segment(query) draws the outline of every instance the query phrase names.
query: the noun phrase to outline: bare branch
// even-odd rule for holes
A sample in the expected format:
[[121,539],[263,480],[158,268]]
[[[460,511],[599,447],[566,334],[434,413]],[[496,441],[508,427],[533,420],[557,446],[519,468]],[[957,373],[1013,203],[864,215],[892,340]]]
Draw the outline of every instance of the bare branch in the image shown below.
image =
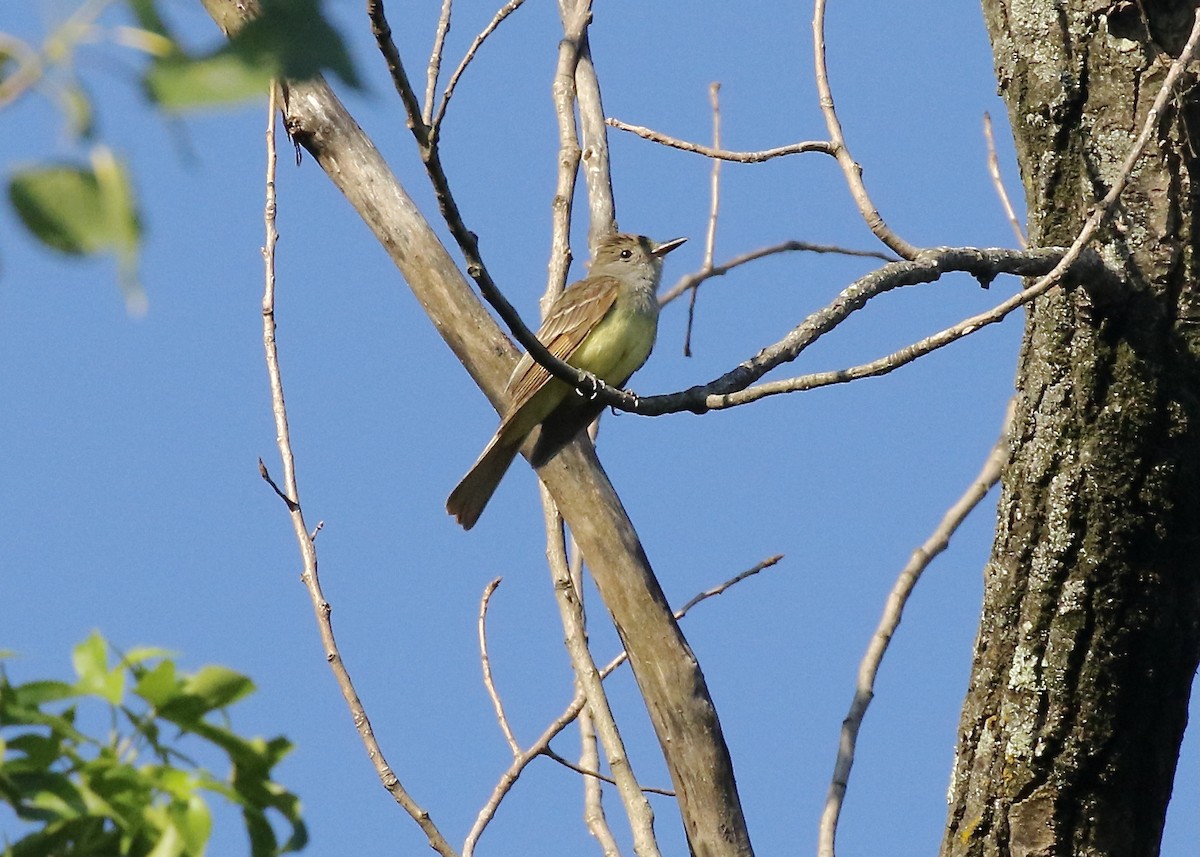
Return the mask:
[[[1108,219],[1157,126],[1161,115],[1200,39],[1200,10],[1197,10],[1196,24],[1182,53],[1172,64],[1148,113],[1142,129],[1105,197],[1099,202],[1071,245],[1051,269],[1028,288],[990,310],[972,317],[883,358],[857,367],[761,385],[733,395],[721,397],[721,408],[738,405],[769,395],[813,388],[887,373],[990,324],[1000,321],[1015,309],[1033,300],[1061,283],[1075,264],[1084,258],[1085,248],[1101,225]],[[1101,262],[1094,260],[1088,266],[1101,266],[1096,279],[1105,277]],[[649,400],[641,399],[643,406]]]
[[[701,670],[677,625],[634,528],[589,444],[572,442],[538,472],[573,531],[589,564],[591,575],[630,654],[631,665],[676,790],[684,827],[698,857],[752,854],[728,748]],[[515,351],[466,283],[435,232],[374,146],[322,78],[288,82],[285,121],[294,142],[308,151],[376,235],[444,339],[493,403],[504,400],[504,385],[516,360]],[[201,0],[228,33],[258,11],[258,4],[251,0]],[[484,273],[468,256],[468,271],[479,283]],[[529,333],[531,354],[546,349]],[[564,364],[569,377],[579,379],[580,374]]]
[[[526,767],[540,755],[545,754],[554,738],[579,717],[586,704],[586,696],[582,691],[578,691],[568,707],[543,731],[541,736],[511,764],[501,777],[485,805],[481,810],[466,840],[463,851],[463,857],[471,857],[474,847],[486,826],[494,816],[502,800],[510,790]],[[694,597],[672,615],[680,621],[690,610],[703,601],[722,593],[732,586],[774,565],[782,559],[782,555],[776,555],[739,574],[719,585],[703,592]],[[606,678],[629,659],[627,653],[622,651],[599,670],[601,678]]]
[[488,651],[486,631],[486,619],[491,597],[501,582],[501,578],[496,578],[488,583],[481,598],[477,627],[484,684],[497,716],[498,723],[514,757],[519,757],[521,752],[519,744],[515,737],[505,713],[501,699],[494,683]]
[[[570,229],[574,196],[582,150],[579,142],[575,116],[575,108],[577,96],[575,78],[587,24],[590,19],[590,3],[583,2],[577,7],[564,1],[559,5],[565,34],[559,45],[559,56],[552,86],[553,100],[558,127],[559,150],[556,187],[552,203],[552,241],[547,288],[542,298],[543,314],[566,285],[572,257],[570,246]],[[612,230],[611,219],[605,227]]]
[[367,12],[376,44],[385,60],[391,79],[405,109],[407,124],[417,140],[418,146],[424,161],[426,152],[432,151],[434,147],[429,127],[422,117],[421,108],[404,68],[402,60],[392,37],[392,31],[386,17],[383,0],[367,0]]
[[[264,215],[266,238],[263,249],[265,282],[262,304],[263,340],[278,446],[284,470],[284,486],[282,491],[272,483],[277,493],[286,501],[304,566],[302,578],[311,599],[326,658],[349,709],[356,729],[383,785],[398,803],[417,823],[425,834],[431,847],[443,857],[456,857],[454,851],[427,812],[416,803],[391,769],[375,737],[365,709],[355,689],[334,637],[331,620],[331,606],[324,596],[320,585],[315,545],[306,525],[300,502],[275,334],[275,248],[278,238],[275,225],[276,199],[275,184],[276,158],[274,123],[277,109],[276,88],[272,83],[268,105],[266,201]],[[266,468],[260,463],[260,474]]]
[[869,228],[891,250],[904,259],[915,259],[921,250],[897,235],[889,228],[871,201],[862,178],[862,170],[847,148],[836,110],[829,82],[824,39],[825,0],[815,0],[812,26],[814,42],[815,80],[819,96],[820,107],[825,118],[834,154],[840,166],[852,196]]
[[773,566],[783,559],[783,554],[777,554],[768,558],[717,586],[699,593],[683,605],[675,614],[677,619],[682,619],[685,614],[695,606],[705,600],[722,594],[731,587],[745,579]]
[[[422,117],[425,125],[435,128],[440,124],[440,114],[438,123],[433,120],[434,101],[437,82],[440,72],[443,53],[446,39],[451,26],[452,0],[443,0],[438,22],[436,27],[434,43],[427,68],[427,79],[424,106]],[[444,110],[444,101],[439,110],[439,114]]]
[[715,159],[743,163],[760,163],[778,157],[809,152],[817,152],[829,155],[835,155],[835,147],[827,141],[806,141],[765,150],[745,152],[723,150],[693,143],[669,136],[645,127],[629,124],[610,116],[606,121],[609,126],[631,133],[653,142],[669,147]]
[[[587,829],[597,841],[606,857],[619,857],[620,850],[607,819],[604,808],[602,782],[606,781],[615,784],[610,778],[601,779],[600,774],[583,778],[584,819]],[[580,765],[574,765],[548,748],[543,753],[549,757],[580,773],[595,771],[599,765],[599,752],[594,720],[588,707],[584,705],[579,712],[577,720],[581,748]]]
[[[489,23],[474,39],[451,77],[443,94],[435,115],[426,120],[432,129],[435,136],[439,133],[450,101],[459,81],[485,40],[495,31],[504,20],[523,4],[525,0],[509,0],[495,15]],[[427,93],[426,108],[427,113],[432,111],[433,88],[437,83],[431,76]],[[445,0],[444,13],[448,21],[449,0]]]
[[657,857],[659,852],[653,829],[653,813],[635,776],[604,690],[602,678],[587,646],[586,629],[581,597],[572,579],[567,560],[562,520],[552,502],[545,502],[545,515],[548,559],[551,567],[555,593],[564,629],[564,639],[578,683],[583,692],[616,785],[631,825],[635,852],[640,857]]
[[[616,786],[616,780],[595,770],[583,767],[572,762],[551,749],[543,750],[543,755],[589,780],[606,783]],[[675,792],[669,789],[645,786],[641,790],[647,794],[652,794],[669,797],[675,797]],[[586,705],[584,710],[580,712],[580,720],[589,715]]]
[[1009,223],[1020,247],[1027,247],[1028,243],[1004,184],[998,159],[990,114],[985,112],[983,116],[983,126],[987,149],[987,162],[990,176]]
[[[368,0],[367,9],[377,44],[387,63],[393,82],[407,113],[409,126],[415,137],[419,152],[438,201],[440,212],[465,258],[467,273],[476,284],[485,300],[493,307],[518,341],[535,360],[554,375],[589,395],[601,394],[610,388],[588,373],[579,370],[551,354],[537,338],[493,281],[481,257],[476,234],[468,228],[462,218],[441,162],[435,131],[425,124],[415,95],[392,37],[382,0]],[[218,0],[204,0],[210,4]]]
[[583,30],[578,60],[575,67],[575,86],[582,146],[581,155],[582,172],[586,187],[589,215],[588,230],[590,251],[594,252],[601,239],[611,232],[617,221],[612,184],[605,118],[599,82],[592,59],[588,34]]
[[[703,270],[712,270],[720,199],[720,184],[721,160],[715,158],[710,171],[710,208],[705,240],[705,245],[702,266]],[[709,88],[709,97],[712,116],[712,141],[714,150],[721,149],[721,120],[719,96],[720,82],[712,82]]]
[[[601,779],[586,776],[582,782],[583,787],[584,821],[589,831],[599,844],[606,857],[619,857],[620,851],[608,822],[603,803],[604,796]],[[594,718],[589,708],[585,704],[578,713],[577,723],[580,745],[579,770],[598,771],[600,767],[599,747]],[[584,602],[583,573],[583,556],[573,534],[570,538],[569,562],[568,571],[572,585],[580,600],[580,609],[586,624],[586,606]],[[600,426],[600,417],[596,418],[587,429],[590,440],[595,444]],[[582,699],[586,697],[581,681],[576,674],[574,681],[575,694]],[[542,492],[543,504],[552,502],[548,493]],[[547,744],[545,751],[552,758],[557,758]],[[585,623],[585,645],[587,640]]]
[[859,668],[855,694],[848,714],[843,722],[834,773],[819,829],[818,857],[834,857],[837,826],[854,760],[858,733],[874,694],[874,685],[883,658],[902,618],[905,605],[922,574],[936,556],[948,547],[950,539],[968,515],[998,482],[1009,452],[1009,435],[1014,408],[1010,400],[1000,436],[979,473],[962,496],[951,506],[934,532],[912,555],[891,589],[883,614]]
[[[956,271],[969,273],[987,283],[998,273],[1035,276],[1051,271],[1063,256],[1063,251],[1057,248],[1023,251],[1004,249],[943,248],[925,252],[916,260],[890,263],[852,283],[828,305],[810,316],[778,342],[765,348],[724,375],[705,385],[667,395],[627,399],[622,393],[612,395],[621,402],[617,407],[646,415],[656,415],[686,410],[696,413],[736,406],[766,395],[793,391],[789,385],[799,383],[797,379],[748,389],[753,382],[780,365],[792,361],[822,336],[832,330],[875,297],[897,288],[935,281],[947,273]],[[929,347],[910,357],[906,362],[971,332],[981,326],[998,321],[1018,306],[1032,298],[1027,291],[1016,296],[990,313],[981,314],[959,325],[963,329],[931,337]],[[1094,254],[1077,261],[1081,273],[1104,274],[1103,264]],[[839,372],[824,373],[820,385],[853,379]],[[602,394],[607,403],[611,390]]]
[[897,261],[893,255],[881,251],[863,250],[799,241],[788,241],[754,250],[735,257],[728,262],[681,277],[675,284],[661,294],[659,299],[660,305],[665,305],[676,299],[685,292],[697,286],[708,279],[724,275],[734,268],[771,255],[787,252],[801,251],[828,254],[837,254],[858,257],[879,259],[888,262]]
[[[715,248],[715,242],[720,200],[720,174],[721,160],[713,159],[710,173],[710,207],[701,272],[707,276],[712,273]],[[718,81],[710,84],[709,96],[712,113],[713,149],[718,151],[721,146],[719,93],[720,85]],[[688,357],[692,356],[691,343],[698,290],[697,286],[701,280],[697,280],[690,293],[684,347],[684,355]]]
[[519,777],[532,761],[546,752],[552,739],[561,733],[580,713],[586,703],[586,697],[578,691],[571,705],[552,723],[546,729],[534,744],[513,761],[503,774],[479,813],[464,842],[462,857],[471,857],[480,837],[490,822],[495,816],[500,804],[510,791]]

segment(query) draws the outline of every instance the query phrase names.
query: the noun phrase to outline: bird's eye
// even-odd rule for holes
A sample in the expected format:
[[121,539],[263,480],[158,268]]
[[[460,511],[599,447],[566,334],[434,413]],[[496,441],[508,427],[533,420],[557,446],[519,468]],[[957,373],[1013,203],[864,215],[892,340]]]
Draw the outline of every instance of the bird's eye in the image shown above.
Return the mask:
[[632,251],[627,248],[622,250],[621,250],[619,255],[621,259],[626,260],[632,258]]

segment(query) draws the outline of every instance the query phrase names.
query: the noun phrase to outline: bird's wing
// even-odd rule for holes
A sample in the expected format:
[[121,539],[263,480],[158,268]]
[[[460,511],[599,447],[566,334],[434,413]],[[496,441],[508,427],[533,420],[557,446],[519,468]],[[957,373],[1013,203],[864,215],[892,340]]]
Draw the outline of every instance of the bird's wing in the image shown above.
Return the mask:
[[[597,276],[579,282],[564,290],[554,304],[536,335],[551,354],[568,362],[586,336],[613,307],[619,292],[619,280],[609,276]],[[515,413],[537,393],[552,376],[527,353],[521,357],[510,378],[507,387],[510,396],[507,414]]]

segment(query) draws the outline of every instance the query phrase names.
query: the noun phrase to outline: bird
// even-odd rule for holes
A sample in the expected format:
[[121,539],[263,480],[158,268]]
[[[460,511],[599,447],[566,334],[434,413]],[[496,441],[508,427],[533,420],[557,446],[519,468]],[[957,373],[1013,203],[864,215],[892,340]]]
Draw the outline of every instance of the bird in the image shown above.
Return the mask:
[[[661,278],[664,257],[687,240],[682,237],[659,243],[639,234],[612,233],[599,240],[587,276],[564,289],[553,302],[536,336],[551,354],[613,387],[622,387],[648,358],[656,340],[659,306],[656,294]],[[499,427],[475,463],[447,498],[446,509],[466,531],[473,527],[528,436],[539,429],[528,460],[534,468],[540,468],[590,424],[603,411],[603,404],[578,393],[571,385],[553,376],[527,353],[521,357],[506,385],[507,402]]]

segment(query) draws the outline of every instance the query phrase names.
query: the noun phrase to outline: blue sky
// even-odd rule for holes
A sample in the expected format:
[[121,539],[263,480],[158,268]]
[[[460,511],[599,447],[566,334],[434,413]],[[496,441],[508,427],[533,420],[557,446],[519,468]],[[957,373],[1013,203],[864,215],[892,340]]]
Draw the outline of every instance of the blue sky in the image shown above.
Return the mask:
[[[68,675],[70,648],[96,627],[120,646],[155,645],[178,651],[186,667],[219,662],[252,675],[260,691],[233,711],[239,732],[285,734],[298,745],[279,777],[304,800],[314,855],[424,851],[424,837],[379,786],[323,659],[285,509],[257,475],[258,456],[280,475],[262,356],[260,311],[265,104],[164,121],[140,99],[136,56],[108,45],[82,50],[76,66],[97,104],[100,132],[135,173],[148,237],[140,270],[150,307],[140,320],[127,315],[109,262],[67,260],[37,246],[0,210],[0,561],[5,607],[1,646],[22,653],[10,670],[17,680]],[[310,521],[325,521],[317,548],[341,648],[393,768],[457,845],[509,759],[480,679],[474,627],[482,587],[502,575],[489,615],[492,666],[519,739],[530,743],[571,699],[571,677],[545,563],[535,477],[518,463],[474,531],[462,533],[443,512],[444,498],[494,430],[496,415],[430,326],[382,250],[309,158],[297,169],[285,147],[279,174],[278,334],[303,503]],[[889,376],[702,416],[605,417],[599,455],[633,519],[667,595],[675,605],[778,552],[782,563],[695,610],[684,623],[719,710],[758,853],[811,849],[857,667],[896,574],[976,473],[996,437],[1011,387],[1022,322],[1017,316]],[[981,115],[992,112],[1011,193],[1020,195],[980,11],[972,4],[833,4],[827,34],[832,83],[848,141],[881,213],[900,234],[918,245],[1011,245],[1013,240],[986,171]],[[609,115],[703,143],[710,137],[707,85],[720,80],[724,145],[753,150],[826,135],[813,84],[808,6],[770,0],[746,9],[715,2],[608,0],[596,6],[591,42]],[[884,667],[861,739],[839,837],[841,853],[931,854],[940,840],[959,707],[965,689],[996,500],[989,495],[920,583]],[[557,141],[550,93],[559,29],[555,4],[530,0],[487,44],[461,84],[442,135],[448,172],[494,278],[531,322],[545,281]],[[705,284],[698,301],[692,358],[683,357],[684,303],[664,311],[656,353],[630,386],[645,395],[707,382],[776,339],[870,268],[870,260],[799,254],[771,259]],[[759,166],[725,165],[717,260],[786,239],[875,249],[831,158],[804,154]],[[613,131],[610,140],[619,223],[627,231],[694,239],[667,260],[666,283],[699,268],[708,206],[708,162]],[[1003,300],[1018,284],[951,278],[884,297],[778,376],[863,363]],[[481,852],[547,855],[588,848],[576,776],[545,760],[528,769],[482,841]],[[361,2],[328,2],[369,87],[345,100],[419,203],[435,211],[398,104],[371,42]],[[78,155],[52,103],[34,93],[2,113],[0,166]],[[669,782],[628,672],[609,681],[637,773],[652,786]],[[1200,753],[1193,733],[1186,743],[1163,854],[1193,853]],[[421,78],[438,9],[428,1],[389,9],[411,75]],[[6,4],[0,29],[36,40],[68,3]],[[454,62],[495,9],[461,0],[447,52]],[[195,3],[162,5],[197,46],[220,39]],[[671,801],[652,799],[665,852],[685,850]],[[593,593],[592,642],[604,662],[619,646]],[[211,854],[244,853],[239,833],[218,829]],[[608,813],[622,842],[628,835],[612,794]],[[565,733],[554,748],[574,757],[577,741]]]

